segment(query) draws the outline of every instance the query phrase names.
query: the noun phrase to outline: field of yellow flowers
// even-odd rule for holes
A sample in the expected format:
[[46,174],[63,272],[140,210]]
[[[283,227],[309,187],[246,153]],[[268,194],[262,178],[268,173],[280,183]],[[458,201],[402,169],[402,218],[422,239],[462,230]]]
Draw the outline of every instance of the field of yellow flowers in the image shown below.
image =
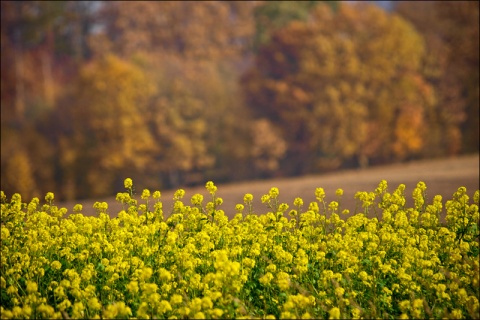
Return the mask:
[[343,219],[350,211],[341,207],[342,189],[337,189],[335,201],[326,202],[323,188],[315,189],[316,202],[307,204],[297,197],[291,206],[281,202],[278,188],[273,188],[260,199],[268,207],[266,215],[253,214],[251,193],[244,196],[244,203],[235,205],[235,218],[229,220],[221,208],[222,201],[213,182],[207,182],[208,199],[197,193],[187,203],[184,189],[176,190],[172,212],[164,212],[160,191],[143,190],[140,199],[135,199],[132,179],[125,179],[126,192],[117,194],[117,200],[124,205],[116,218],[109,217],[107,203],[96,202],[97,216],[85,217],[80,204],[67,216],[67,209],[54,206],[54,193],[47,193],[44,205],[37,197],[26,204],[18,193],[9,199],[1,191],[1,318],[267,318],[479,318],[479,190],[475,191],[472,202],[464,187],[460,187],[447,202],[437,195],[428,203],[423,182],[419,182],[413,192],[414,205],[407,208],[403,184],[390,193],[384,179],[373,192],[358,192],[355,196],[359,204],[353,216]]

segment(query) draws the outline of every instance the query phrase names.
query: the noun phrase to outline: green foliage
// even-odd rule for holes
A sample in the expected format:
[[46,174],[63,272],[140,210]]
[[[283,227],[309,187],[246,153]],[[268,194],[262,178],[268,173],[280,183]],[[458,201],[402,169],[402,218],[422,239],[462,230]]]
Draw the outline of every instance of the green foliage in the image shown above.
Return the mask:
[[285,26],[292,21],[301,21],[306,22],[310,16],[310,12],[316,6],[321,3],[329,5],[332,9],[336,9],[338,6],[338,1],[266,1],[254,10],[256,25],[256,32],[254,36],[254,47],[257,52],[260,47],[267,45],[270,41],[271,35],[277,30]]

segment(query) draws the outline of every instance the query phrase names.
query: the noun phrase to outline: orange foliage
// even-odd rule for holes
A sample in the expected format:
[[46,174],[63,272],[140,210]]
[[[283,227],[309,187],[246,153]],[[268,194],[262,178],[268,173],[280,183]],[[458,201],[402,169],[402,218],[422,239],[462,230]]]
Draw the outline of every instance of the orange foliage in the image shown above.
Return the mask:
[[[316,170],[315,162],[340,165],[351,157],[368,158],[385,161],[417,153],[423,144],[422,131],[426,125],[422,115],[425,109],[431,105],[433,90],[422,78],[419,68],[425,53],[422,39],[411,25],[396,15],[390,16],[374,5],[341,5],[337,13],[333,13],[329,7],[320,5],[313,12],[309,23],[294,21],[272,35],[270,43],[259,51],[255,67],[246,73],[242,82],[249,103],[259,114],[280,119],[277,123],[288,140],[290,155],[304,160],[304,170]],[[417,126],[409,127],[410,135],[395,133],[401,126],[396,124],[396,115],[411,112],[420,122]],[[381,132],[372,128],[381,128]]]

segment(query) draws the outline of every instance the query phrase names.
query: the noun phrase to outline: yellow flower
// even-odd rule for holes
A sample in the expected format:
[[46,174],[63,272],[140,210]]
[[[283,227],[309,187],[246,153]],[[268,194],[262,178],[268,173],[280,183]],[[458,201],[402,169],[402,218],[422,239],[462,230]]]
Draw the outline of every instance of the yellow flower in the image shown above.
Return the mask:
[[131,189],[133,186],[133,182],[131,178],[126,178],[124,181],[124,185],[125,189]]
[[174,231],[170,232],[169,232],[167,236],[167,243],[171,245],[175,244],[178,238],[178,234]]
[[274,277],[273,276],[270,272],[267,272],[266,274],[259,279],[260,283],[262,283],[264,285],[268,285]]
[[244,195],[244,203],[247,204],[253,201],[253,195],[249,193],[248,193]]
[[139,318],[143,318],[147,319],[150,317],[149,314],[149,307],[147,302],[143,301],[140,304],[139,308],[137,310],[137,317]]
[[[210,318],[247,317],[259,311],[245,309],[249,304],[240,300],[239,291],[252,286],[251,280],[260,282],[259,303],[278,303],[282,318],[318,318],[325,309],[329,318],[348,317],[371,317],[392,309],[393,298],[399,294],[409,299],[400,302],[397,317],[423,318],[436,315],[427,313],[423,306],[430,293],[441,305],[437,315],[449,317],[470,317],[478,313],[478,299],[472,289],[477,287],[479,262],[468,254],[478,250],[478,245],[469,227],[478,222],[478,205],[470,204],[465,188],[459,188],[453,199],[445,204],[446,224],[441,228],[436,217],[442,209],[442,197],[435,196],[431,205],[424,203],[426,186],[420,183],[414,193],[415,204],[422,208],[406,208],[404,188],[400,187],[392,194],[386,192],[386,183],[382,182],[374,192],[357,192],[357,198],[372,209],[376,199],[381,199],[379,206],[384,215],[383,219],[367,217],[367,209],[345,221],[336,213],[319,214],[327,205],[323,188],[316,189],[317,201],[310,203],[308,211],[300,215],[301,198],[295,198],[292,214],[299,220],[282,216],[290,210],[287,204],[278,204],[278,189],[274,187],[263,198],[271,209],[269,213],[242,217],[241,212],[231,221],[222,210],[216,210],[213,223],[204,223],[201,212],[202,194],[192,196],[192,207],[183,204],[184,191],[176,191],[177,201],[168,219],[164,222],[161,202],[157,200],[152,219],[140,213],[147,209],[147,204],[135,205],[132,182],[128,191],[117,196],[127,206],[113,219],[103,212],[94,217],[85,217],[79,205],[69,217],[60,218],[66,211],[50,205],[38,206],[38,198],[27,205],[22,203],[20,194],[14,196],[11,203],[1,202],[2,215],[0,264],[5,267],[0,278],[0,286],[8,299],[8,310],[0,305],[2,316],[21,318],[41,317],[56,318],[65,315],[71,318],[128,317],[133,314],[137,317],[191,318],[195,316]],[[376,311],[365,307],[376,276],[394,275],[398,282],[382,288],[377,300]],[[334,290],[319,291],[317,296],[307,296],[301,288],[312,278],[324,289],[334,281]],[[234,210],[252,212],[253,195],[245,194],[245,205],[239,203]],[[356,291],[340,287],[345,276],[360,283]],[[267,291],[276,288],[285,299],[279,302]],[[213,210],[222,200],[214,195],[209,206]],[[95,206],[100,212],[107,209],[107,203],[97,202]],[[45,294],[52,295],[55,309],[48,305]],[[338,198],[329,205],[338,212]],[[149,191],[145,188],[141,198],[150,199]],[[49,277],[37,285],[36,280],[44,275]],[[212,192],[218,191],[212,182],[208,187]],[[457,233],[467,230],[459,241]],[[323,266],[318,274],[314,265]],[[263,312],[263,317],[271,317],[270,312]],[[161,194],[154,192],[154,198],[159,199]],[[335,195],[343,196],[339,188]],[[235,302],[235,308],[226,307]],[[317,302],[322,308],[314,308]],[[351,304],[351,299],[360,304]]]
[[8,229],[8,228],[2,226],[1,229],[1,237],[0,239],[2,240],[6,240],[10,237],[10,233]]
[[161,287],[161,292],[165,293],[169,293],[172,289],[172,284],[166,283],[164,283]]
[[101,303],[97,300],[99,299],[95,297],[93,297],[88,300],[88,308],[92,309],[97,311],[101,309],[102,307]]
[[175,191],[174,195],[173,200],[179,200],[183,198],[185,194],[185,190],[181,189],[177,189],[179,190]]
[[247,268],[253,268],[255,265],[255,260],[251,259],[247,257],[242,260],[242,262],[243,266]]
[[340,314],[340,309],[336,307],[334,307],[329,310],[329,315],[330,315],[329,319],[340,319],[341,313]]
[[208,181],[205,186],[208,191],[211,195],[214,195],[216,193],[217,189],[217,188],[212,181]]
[[[73,304],[72,317],[75,318],[84,318],[84,314],[85,308],[82,302],[76,302]],[[110,317],[113,318],[115,317]]]
[[141,280],[146,281],[152,276],[153,272],[153,270],[151,268],[147,267],[143,269],[140,277]]
[[201,205],[203,201],[203,195],[199,194],[195,194],[191,199],[191,203],[194,205]]
[[83,281],[87,282],[92,278],[93,274],[92,270],[86,268],[84,269],[83,269],[81,274],[81,278]]
[[277,269],[275,264],[270,264],[266,267],[266,271],[274,273],[276,270]]
[[352,314],[352,318],[355,319],[360,319],[361,311],[360,309],[356,308],[352,308],[351,312]]
[[70,307],[72,305],[70,301],[66,298],[61,302],[57,305],[57,306],[60,311],[63,311]]
[[331,201],[328,206],[328,208],[332,210],[332,211],[336,211],[337,210],[339,205],[337,201]]
[[150,191],[148,189],[144,189],[142,192],[141,199],[145,200],[149,198],[150,196]]
[[139,291],[138,282],[136,281],[130,281],[128,285],[126,286],[127,290],[133,294],[134,295]]
[[222,317],[222,316],[224,313],[224,311],[218,308],[214,308],[214,309],[210,311],[211,316],[214,318],[218,318]]
[[158,308],[157,306],[157,311],[159,314],[163,314],[169,311],[172,311],[172,308],[169,302],[165,300],[161,300],[163,301],[160,301]]
[[261,202],[264,203],[268,202],[270,200],[270,196],[265,194],[265,196],[264,194],[261,198]]
[[338,297],[342,297],[344,295],[345,291],[345,289],[341,287],[337,287],[335,290],[335,295]]
[[54,199],[54,193],[50,192],[48,192],[45,197],[45,200],[49,203],[53,201]]
[[278,197],[279,193],[279,189],[275,187],[272,187],[269,192],[269,195],[271,199],[276,199]]
[[299,197],[298,197],[294,199],[294,206],[298,207],[299,208],[303,206],[303,199]]
[[319,202],[323,202],[325,197],[325,192],[323,188],[316,188],[315,193],[316,198]]
[[462,311],[459,309],[453,309],[451,313],[451,318],[454,319],[460,319],[464,318]]
[[158,289],[158,288],[157,284],[153,283],[148,283],[143,285],[142,284],[142,289],[144,294],[148,296],[149,295],[153,295]]
[[462,251],[462,252],[467,253],[470,251],[470,247],[469,243],[462,240],[460,242],[460,247]]
[[[31,318],[32,309],[31,306],[27,305],[24,305],[22,309],[22,311],[23,315],[27,317],[27,318]],[[45,315],[45,318],[48,318],[48,315]]]
[[26,290],[28,293],[32,293],[37,292],[38,288],[38,287],[37,283],[29,281],[27,281],[26,284]]
[[[115,197],[116,201],[123,203],[125,203],[129,201],[125,199],[125,194],[123,193],[119,193],[121,192],[117,193],[116,198]],[[75,208],[74,209],[75,211]]]
[[183,299],[181,295],[177,294],[173,294],[171,298],[170,303],[174,305],[179,304],[181,304],[183,301]]
[[337,192],[335,192],[338,197],[341,197],[342,196],[344,192],[342,188],[341,190],[340,188],[335,191]]
[[407,312],[410,308],[410,301],[408,300],[404,300],[400,302],[399,305],[400,310],[404,313],[408,313]]
[[289,289],[290,285],[290,277],[288,273],[282,271],[277,274],[277,283],[280,289],[280,290],[285,291]]
[[154,294],[149,294],[146,298],[146,300],[149,304],[151,306],[156,306],[160,304],[161,299],[161,295],[158,293],[152,293]]
[[166,282],[171,281],[172,277],[172,274],[167,270],[163,268],[160,268],[158,272],[161,280]]
[[213,307],[213,303],[210,297],[207,296],[202,298],[202,308],[205,310],[212,309]]
[[283,213],[287,210],[288,210],[289,207],[288,204],[284,203],[281,203],[279,206],[278,211],[282,213]]
[[289,311],[287,310],[291,310],[295,308],[295,304],[293,300],[293,298],[289,297],[289,299],[284,303],[283,308],[283,309]]
[[290,210],[289,215],[289,216],[294,217],[296,217],[298,215],[298,211],[296,210]]
[[15,308],[14,306],[12,310],[13,318],[14,318],[18,319],[22,317],[22,310],[19,306],[15,306]]
[[120,318],[126,318],[132,315],[132,313],[131,309],[127,306],[126,306],[124,302],[115,302],[114,304],[108,305],[105,309],[103,313],[103,317],[106,318],[110,318],[110,319],[119,317]]
[[415,299],[413,302],[413,308],[416,309],[423,308],[424,304],[423,306],[423,299]]

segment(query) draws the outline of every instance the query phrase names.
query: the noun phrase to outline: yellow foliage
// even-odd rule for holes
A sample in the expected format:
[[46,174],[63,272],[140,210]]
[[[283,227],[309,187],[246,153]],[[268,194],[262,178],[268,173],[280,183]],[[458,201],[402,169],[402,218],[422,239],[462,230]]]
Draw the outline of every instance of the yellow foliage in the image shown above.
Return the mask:
[[[151,154],[158,149],[148,128],[145,116],[149,99],[154,93],[156,89],[143,72],[136,66],[112,55],[107,55],[92,62],[81,69],[75,93],[77,100],[73,103],[74,131],[75,138],[79,144],[73,147],[81,149],[76,154],[76,163],[82,161],[84,166],[91,167],[85,170],[87,179],[93,194],[101,194],[111,185],[114,173],[118,170],[130,165],[134,168],[143,168],[151,159]],[[77,158],[83,153],[84,159]]]

